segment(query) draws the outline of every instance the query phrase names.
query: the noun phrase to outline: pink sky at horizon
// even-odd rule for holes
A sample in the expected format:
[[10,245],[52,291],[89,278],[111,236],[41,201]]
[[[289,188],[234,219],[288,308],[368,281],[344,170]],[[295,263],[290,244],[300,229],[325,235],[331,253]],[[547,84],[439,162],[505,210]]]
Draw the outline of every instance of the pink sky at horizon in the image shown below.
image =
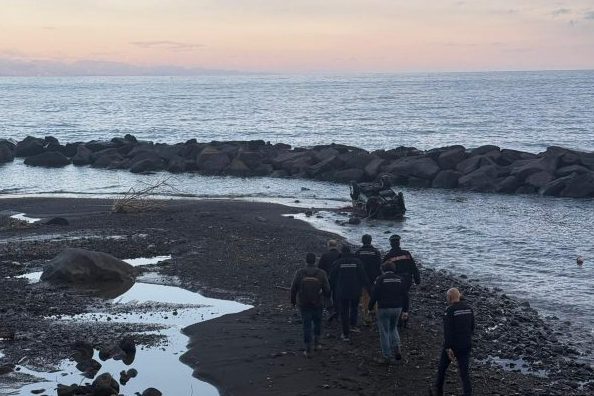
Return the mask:
[[73,62],[83,60],[98,60],[147,66],[164,65],[218,69],[272,72],[367,72],[586,69],[594,69],[594,1],[588,0],[547,1],[543,0],[459,1],[337,0],[288,2],[269,0],[125,0],[0,0],[0,60]]

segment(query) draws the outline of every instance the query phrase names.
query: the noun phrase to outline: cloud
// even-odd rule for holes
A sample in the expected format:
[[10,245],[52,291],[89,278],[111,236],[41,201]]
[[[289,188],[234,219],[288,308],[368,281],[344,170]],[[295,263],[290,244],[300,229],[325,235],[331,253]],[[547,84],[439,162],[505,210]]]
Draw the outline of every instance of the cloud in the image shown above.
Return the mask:
[[594,20],[594,11],[589,11],[585,13],[584,18],[585,19],[590,20]]
[[188,51],[200,48],[204,48],[205,46],[201,44],[189,43],[173,41],[163,40],[157,40],[153,41],[138,41],[130,42],[130,44],[141,48],[148,49],[164,49],[174,51]]
[[558,8],[560,9],[553,10],[551,14],[552,14],[553,17],[555,17],[568,14],[572,11],[571,10],[566,8]]

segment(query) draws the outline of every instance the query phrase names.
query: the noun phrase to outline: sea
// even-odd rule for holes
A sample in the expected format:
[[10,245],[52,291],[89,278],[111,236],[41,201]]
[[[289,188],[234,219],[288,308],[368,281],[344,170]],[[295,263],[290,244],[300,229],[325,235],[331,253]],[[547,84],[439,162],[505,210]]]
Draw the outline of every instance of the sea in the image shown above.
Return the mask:
[[[405,146],[426,149],[457,144],[471,148],[486,144],[537,153],[553,145],[586,151],[594,151],[594,71],[548,71],[544,72],[515,72],[334,75],[251,75],[169,77],[0,78],[0,137],[21,139],[27,136],[53,136],[64,142],[102,140],[130,133],[143,140],[174,143],[196,138],[199,142],[258,139],[300,146],[339,143],[375,150]],[[569,322],[589,336],[594,335],[594,199],[547,198],[529,195],[501,195],[448,190],[402,188],[408,207],[406,218],[401,222],[369,221],[357,226],[339,226],[340,216],[330,210],[349,205],[348,185],[307,180],[261,178],[250,179],[182,174],[173,179],[176,189],[162,193],[169,198],[224,198],[272,202],[321,208],[320,217],[310,221],[314,226],[338,233],[356,244],[363,233],[371,233],[378,248],[388,249],[387,234],[401,233],[403,245],[426,266],[445,270],[529,302],[545,316]],[[164,178],[164,174],[136,175],[126,172],[70,166],[56,170],[28,167],[20,160],[0,166],[0,198],[21,196],[112,197],[132,187]],[[583,267],[576,266],[577,255],[585,258]]]

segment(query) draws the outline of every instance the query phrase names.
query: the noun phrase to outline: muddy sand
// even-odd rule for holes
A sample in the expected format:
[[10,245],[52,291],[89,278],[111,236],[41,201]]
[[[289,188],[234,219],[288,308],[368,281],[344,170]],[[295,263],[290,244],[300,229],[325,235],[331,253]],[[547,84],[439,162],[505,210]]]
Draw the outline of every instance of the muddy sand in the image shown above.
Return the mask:
[[[459,286],[478,314],[472,368],[473,385],[477,395],[585,395],[594,392],[592,367],[581,362],[578,346],[561,342],[559,336],[573,330],[570,323],[544,319],[526,303],[443,272],[422,268],[422,284],[414,288],[411,295],[412,312],[409,327],[401,331],[403,360],[396,365],[384,366],[373,361],[380,356],[377,330],[374,324],[353,335],[351,344],[340,341],[338,323],[323,323],[323,351],[306,360],[302,355],[300,316],[290,304],[287,289],[295,271],[302,266],[305,252],[323,253],[326,239],[333,237],[287,215],[303,210],[279,205],[238,201],[204,201],[176,200],[164,202],[159,210],[136,214],[110,214],[110,200],[86,199],[11,198],[0,200],[0,213],[20,212],[39,218],[65,217],[70,225],[53,226],[37,223],[31,226],[0,225],[0,331],[15,338],[0,341],[0,367],[9,367],[24,358],[35,367],[48,368],[70,355],[72,343],[82,338],[100,344],[143,329],[131,324],[74,325],[46,318],[49,312],[56,317],[92,311],[103,304],[102,300],[77,290],[29,283],[14,277],[37,269],[66,247],[81,247],[106,252],[122,259],[172,254],[171,263],[159,269],[163,274],[178,276],[184,288],[217,298],[236,300],[251,304],[254,308],[187,327],[183,330],[190,338],[188,350],[180,359],[195,370],[194,375],[213,384],[225,395],[424,395],[434,377],[441,341],[441,321],[445,291],[452,286]],[[453,367],[448,374],[447,394],[457,394],[461,390]],[[149,345],[160,341],[136,334],[137,343]],[[14,373],[0,375],[0,384],[15,380]],[[387,241],[376,241],[384,247]]]

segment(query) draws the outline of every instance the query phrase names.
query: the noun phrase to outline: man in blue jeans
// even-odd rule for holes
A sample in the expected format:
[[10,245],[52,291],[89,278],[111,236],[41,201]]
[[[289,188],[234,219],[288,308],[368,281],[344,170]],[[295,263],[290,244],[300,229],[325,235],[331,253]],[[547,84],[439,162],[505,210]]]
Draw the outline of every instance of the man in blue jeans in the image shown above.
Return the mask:
[[321,350],[320,342],[322,313],[324,297],[329,297],[330,293],[330,288],[328,278],[325,272],[316,266],[316,256],[312,253],[307,253],[306,258],[306,267],[297,271],[294,277],[291,288],[291,302],[294,307],[298,303],[302,318],[305,348],[303,353],[307,359],[312,351],[312,325],[313,327],[313,345],[316,350]]
[[397,325],[401,314],[406,317],[408,314],[409,305],[408,288],[405,280],[400,276],[395,273],[395,264],[387,261],[384,265],[384,273],[377,277],[371,291],[371,297],[368,308],[371,311],[378,302],[377,322],[380,338],[380,342],[383,358],[382,362],[388,364],[395,360],[401,360],[400,340]]
[[462,300],[460,291],[456,288],[452,288],[447,291],[447,301],[449,305],[444,314],[444,345],[441,353],[436,382],[431,392],[432,395],[443,395],[443,389],[446,373],[450,363],[457,361],[458,369],[463,388],[463,396],[470,396],[472,393],[469,370],[472,336],[475,326],[473,309]]

